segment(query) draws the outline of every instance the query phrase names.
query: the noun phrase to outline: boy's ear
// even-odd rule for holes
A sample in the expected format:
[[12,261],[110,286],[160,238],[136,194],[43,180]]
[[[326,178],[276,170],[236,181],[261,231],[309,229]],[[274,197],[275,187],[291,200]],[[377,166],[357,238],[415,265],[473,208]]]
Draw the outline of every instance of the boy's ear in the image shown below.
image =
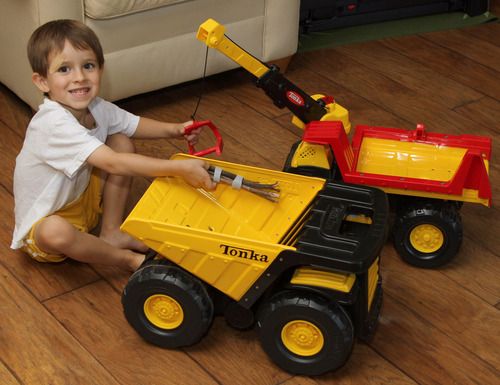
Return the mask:
[[48,83],[47,82],[46,78],[38,73],[37,74],[36,72],[32,74],[32,79],[33,83],[37,86],[38,89],[44,93],[48,93],[49,91]]

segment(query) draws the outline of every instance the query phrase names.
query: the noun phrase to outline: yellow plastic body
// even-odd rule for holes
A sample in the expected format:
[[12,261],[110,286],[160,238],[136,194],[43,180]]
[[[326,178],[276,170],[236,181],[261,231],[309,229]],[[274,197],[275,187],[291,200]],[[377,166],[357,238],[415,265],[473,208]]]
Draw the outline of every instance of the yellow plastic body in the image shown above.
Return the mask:
[[[326,145],[313,144],[305,142],[301,142],[297,148],[291,160],[291,166],[295,168],[300,167],[309,166],[321,168],[329,170],[333,157],[330,147]],[[346,134],[349,134],[351,127],[348,110],[337,103],[331,103],[326,105],[327,113],[321,119],[321,121],[341,121],[345,130]],[[301,129],[305,129],[305,124],[300,119],[293,115],[291,123]],[[311,96],[315,100],[321,99],[325,96],[321,94],[316,94]]]
[[[325,106],[328,113],[322,116],[321,121],[341,121],[345,130],[346,134],[349,134],[351,129],[351,123],[350,123],[348,110],[339,104],[335,102],[336,103],[330,103]],[[305,123],[301,121],[298,117],[294,116],[292,118],[292,123],[296,126],[301,129],[305,129]],[[314,100],[318,100],[325,97],[325,95],[320,94],[316,94],[311,96]]]
[[299,356],[304,357],[309,357],[319,353],[324,348],[324,336],[320,329],[313,323],[306,320],[297,319],[289,322],[282,328],[281,335],[281,340],[286,349]]
[[[260,78],[270,70],[268,66],[258,60],[233,42],[224,35],[225,27],[213,19],[209,19],[199,26],[197,34],[197,39],[205,43],[208,47],[216,49],[258,78]],[[326,105],[327,113],[320,119],[323,121],[342,121],[345,130],[347,134],[350,132],[351,125],[349,118],[348,110],[337,103],[331,103]],[[304,123],[294,115],[291,122],[298,127],[304,130]],[[324,95],[318,94],[310,96],[315,100],[325,97]]]
[[[190,187],[182,178],[166,177],[156,178],[124,222],[121,228],[160,254],[234,299],[239,300],[265,271],[273,260],[284,250],[293,249],[293,236],[288,235],[295,232],[294,223],[306,214],[308,207],[324,184],[325,179],[309,177],[215,160],[210,159],[211,164],[248,179],[263,183],[280,183],[280,202],[274,203],[245,190],[237,190],[226,184],[220,182],[214,192],[208,192]],[[192,156],[177,153],[172,159],[184,159]]]
[[[357,162],[356,171],[362,173],[368,173],[407,178],[413,178],[436,181],[447,182],[452,179],[459,167],[467,150],[464,148],[440,146],[434,144],[420,143],[367,137],[362,140]],[[423,191],[398,189],[394,188],[386,188],[382,186],[383,190],[388,193],[403,195],[419,196],[440,199],[449,199],[449,195]],[[488,200],[479,198],[477,190],[464,189],[462,196],[453,199],[469,202],[478,203],[488,206]],[[486,170],[489,170],[488,160],[484,159]]]
[[444,243],[445,240],[444,235],[441,229],[431,224],[426,223],[417,226],[411,230],[409,237],[411,245],[418,251],[424,253],[432,253],[440,249]]
[[319,268],[307,267],[302,267],[295,270],[294,274],[290,282],[297,285],[302,285],[322,287],[347,293],[351,291],[353,285],[356,279],[356,274],[347,274],[324,270]]
[[[355,274],[349,273],[343,273],[327,270],[317,267],[311,267],[306,266],[296,269],[290,281],[291,284],[325,288],[341,292],[348,293],[350,292],[357,278]],[[370,310],[375,293],[379,277],[379,257],[372,264],[368,271],[368,310]]]
[[144,314],[148,320],[150,322],[157,327],[166,330],[172,330],[181,325],[184,319],[184,313],[180,304],[172,297],[162,294],[154,294],[145,300],[143,308]]
[[[350,123],[348,110],[339,104],[335,102],[334,103],[330,103],[326,105],[327,113],[321,119],[321,121],[341,121],[345,130],[346,134],[349,134],[351,129],[351,123]],[[311,96],[314,100],[318,100],[326,96],[322,94],[315,94]]]
[[230,40],[224,35],[225,27],[212,19],[209,19],[199,26],[196,38],[205,43],[208,47],[216,49],[237,63],[255,76],[259,78],[267,72],[268,72],[270,68],[249,54]]
[[325,145],[319,144],[315,144],[301,141],[298,146],[292,157],[290,165],[295,168],[299,167],[308,166],[312,166],[328,170],[333,159],[333,155],[329,147]]
[[462,148],[439,146],[432,144],[410,142],[373,138],[368,137],[363,139],[358,158],[357,171],[360,172],[380,174],[392,176],[407,177],[439,181],[448,181],[453,177],[461,162],[467,149]]

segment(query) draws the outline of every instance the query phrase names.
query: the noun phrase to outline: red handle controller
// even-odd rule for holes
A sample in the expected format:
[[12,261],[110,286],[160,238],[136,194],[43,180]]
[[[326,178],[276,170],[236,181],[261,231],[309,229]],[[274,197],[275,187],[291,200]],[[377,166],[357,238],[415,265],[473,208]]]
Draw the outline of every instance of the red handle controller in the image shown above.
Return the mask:
[[215,146],[200,151],[196,151],[193,145],[189,144],[188,145],[189,150],[189,154],[197,156],[203,156],[215,152],[217,156],[222,154],[223,142],[222,137],[219,132],[216,126],[209,120],[204,121],[195,121],[190,125],[185,127],[184,133],[188,135],[192,131],[198,128],[205,126],[209,127],[214,135],[216,140]]

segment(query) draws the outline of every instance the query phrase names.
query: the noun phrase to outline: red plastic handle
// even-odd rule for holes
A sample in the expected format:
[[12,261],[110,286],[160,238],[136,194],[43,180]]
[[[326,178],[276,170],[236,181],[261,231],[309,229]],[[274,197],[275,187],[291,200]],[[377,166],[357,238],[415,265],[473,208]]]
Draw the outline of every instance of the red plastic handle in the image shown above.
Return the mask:
[[193,130],[205,126],[209,127],[214,135],[216,140],[215,146],[196,152],[194,146],[188,143],[189,154],[197,156],[203,156],[215,152],[217,156],[222,154],[223,142],[222,137],[219,132],[216,126],[209,120],[204,121],[196,121],[192,124],[185,127],[184,134],[189,134]]

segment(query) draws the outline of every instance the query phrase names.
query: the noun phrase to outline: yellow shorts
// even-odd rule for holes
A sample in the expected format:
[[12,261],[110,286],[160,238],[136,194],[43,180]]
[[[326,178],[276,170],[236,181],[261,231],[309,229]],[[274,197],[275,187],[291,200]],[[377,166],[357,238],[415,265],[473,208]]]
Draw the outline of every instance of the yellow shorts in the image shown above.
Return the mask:
[[[88,232],[97,226],[101,212],[102,214],[101,203],[102,194],[101,189],[100,170],[94,168],[91,175],[89,183],[86,189],[80,197],[66,206],[51,215],[57,215],[65,219],[81,232]],[[63,255],[49,254],[43,251],[36,245],[34,237],[36,226],[46,218],[42,218],[34,224],[28,234],[24,239],[24,245],[21,249],[28,254],[34,259],[40,262],[61,262],[67,258]]]

